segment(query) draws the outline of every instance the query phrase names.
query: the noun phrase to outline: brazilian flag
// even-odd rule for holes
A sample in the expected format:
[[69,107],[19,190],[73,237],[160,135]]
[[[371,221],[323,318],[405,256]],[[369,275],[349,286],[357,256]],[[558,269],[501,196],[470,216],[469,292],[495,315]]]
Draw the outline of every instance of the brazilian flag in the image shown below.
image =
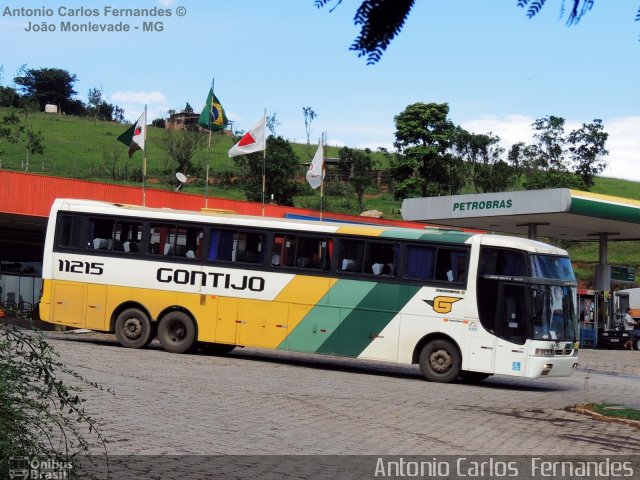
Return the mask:
[[221,104],[211,89],[210,90],[206,102],[206,104],[199,117],[198,125],[206,129],[214,131],[223,130],[228,124],[228,120]]

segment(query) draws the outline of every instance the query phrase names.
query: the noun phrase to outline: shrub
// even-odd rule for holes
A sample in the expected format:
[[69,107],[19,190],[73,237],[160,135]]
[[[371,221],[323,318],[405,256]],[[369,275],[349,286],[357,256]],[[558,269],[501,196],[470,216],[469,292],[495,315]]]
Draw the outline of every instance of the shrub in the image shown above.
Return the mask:
[[[16,458],[56,462],[60,465],[73,465],[78,454],[88,453],[91,445],[85,434],[95,436],[99,445],[106,450],[106,441],[96,428],[96,422],[84,409],[79,385],[87,385],[105,391],[99,384],[89,381],[60,362],[58,355],[39,332],[20,330],[0,323],[0,478],[9,478],[10,458]],[[79,473],[67,470],[67,478],[78,478]],[[66,383],[71,380],[78,385]]]

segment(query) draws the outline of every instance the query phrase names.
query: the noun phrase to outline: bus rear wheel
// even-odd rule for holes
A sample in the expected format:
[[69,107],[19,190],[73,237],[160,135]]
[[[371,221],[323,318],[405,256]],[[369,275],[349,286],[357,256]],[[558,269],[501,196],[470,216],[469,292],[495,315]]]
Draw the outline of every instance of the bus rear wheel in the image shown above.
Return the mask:
[[115,323],[115,333],[118,341],[123,347],[132,348],[141,348],[149,344],[153,339],[154,330],[148,317],[144,312],[136,308],[130,308],[121,312],[118,316]]
[[196,345],[196,329],[194,323],[190,317],[183,312],[178,311],[174,311],[163,316],[159,323],[157,336],[163,348],[167,351],[173,353],[184,353],[189,351]]
[[419,356],[419,363],[422,374],[428,380],[434,382],[448,383],[453,381],[457,378],[461,371],[461,356],[456,346],[450,341],[443,339],[438,339],[428,342],[422,349]]

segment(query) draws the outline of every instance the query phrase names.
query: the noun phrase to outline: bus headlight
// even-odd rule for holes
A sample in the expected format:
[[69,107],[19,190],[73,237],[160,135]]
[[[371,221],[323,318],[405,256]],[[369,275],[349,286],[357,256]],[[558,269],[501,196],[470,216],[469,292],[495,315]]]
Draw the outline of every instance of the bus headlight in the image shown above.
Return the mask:
[[553,357],[555,352],[554,353],[554,349],[548,349],[536,348],[534,355],[538,357]]
[[553,367],[553,364],[547,363],[548,364],[544,364],[543,369],[541,373],[541,375],[548,375]]

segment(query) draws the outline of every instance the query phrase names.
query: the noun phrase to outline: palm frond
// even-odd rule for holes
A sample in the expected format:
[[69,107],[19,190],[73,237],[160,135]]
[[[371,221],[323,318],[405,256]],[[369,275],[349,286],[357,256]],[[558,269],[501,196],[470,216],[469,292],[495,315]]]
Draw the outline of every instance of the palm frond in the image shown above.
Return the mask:
[[568,19],[566,23],[568,26],[577,24],[580,20],[584,14],[591,10],[594,4],[594,0],[573,0],[573,6],[570,14]]
[[[325,5],[334,0],[315,0],[314,2],[314,6],[319,9],[320,8],[324,7]],[[334,11],[342,2],[342,0],[337,0],[337,1],[336,5],[332,8],[330,9],[330,13]]]
[[530,4],[528,9],[527,12],[527,17],[531,19],[532,18],[537,14],[538,14],[544,5],[546,0],[535,0]]
[[394,37],[399,34],[410,11],[416,0],[364,0],[355,15],[354,24],[362,26],[360,33],[349,50],[357,51],[359,57],[367,55],[367,64],[374,64],[378,62]]

